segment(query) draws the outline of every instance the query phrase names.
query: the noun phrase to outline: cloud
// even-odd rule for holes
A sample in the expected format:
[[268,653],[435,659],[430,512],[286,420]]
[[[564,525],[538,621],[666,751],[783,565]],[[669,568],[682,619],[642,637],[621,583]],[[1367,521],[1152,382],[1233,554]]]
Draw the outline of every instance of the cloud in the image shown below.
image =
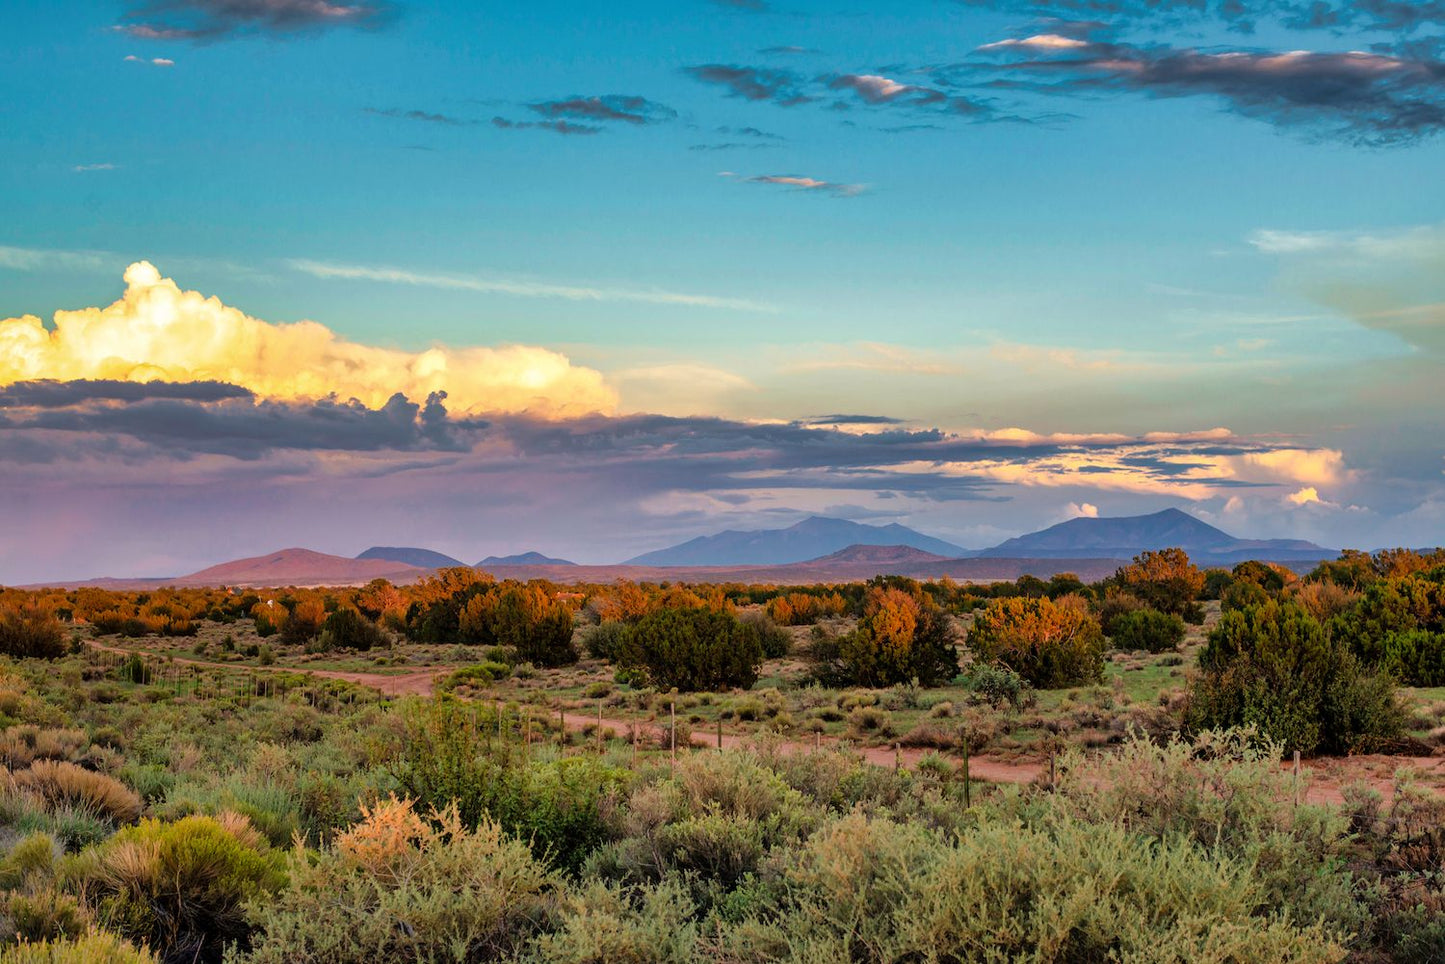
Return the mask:
[[144,58],[133,55],[127,55],[124,59],[125,62],[143,64],[160,67],[173,67],[175,63],[174,59],[155,57],[157,58]]
[[574,96],[566,99],[536,102],[528,105],[529,109],[548,118],[576,120],[592,123],[621,122],[640,126],[662,122],[676,118],[676,111],[664,105],[636,95],[607,95],[603,96]]
[[666,305],[766,312],[775,310],[770,306],[747,300],[690,294],[657,289],[633,289],[572,286],[525,280],[427,273],[395,268],[342,264],[304,259],[292,259],[286,263],[293,269],[319,278],[368,281],[527,297],[554,298],[575,301],[619,301]]
[[807,103],[814,99],[802,91],[804,83],[801,77],[793,71],[735,65],[708,64],[684,68],[684,73],[699,81],[727,88],[732,96],[754,101],[769,101],[780,106],[789,107]]
[[1099,518],[1099,510],[1097,506],[1088,502],[1080,503],[1072,503],[1067,504],[1066,511],[1068,518]]
[[321,30],[344,26],[375,27],[385,23],[391,15],[392,7],[384,2],[339,2],[335,0],[157,0],[128,13],[116,29],[136,39],[209,41],[251,34],[286,35],[309,30]]
[[76,173],[82,173],[99,172],[116,170],[118,166],[113,163],[105,162],[107,163],[96,163],[76,165],[72,167],[72,171]]
[[1002,77],[1034,76],[1043,81],[1033,89],[1053,94],[1086,94],[1104,91],[1132,91],[1155,97],[1211,96],[1222,100],[1233,112],[1286,128],[1297,128],[1368,145],[1402,144],[1439,131],[1445,124],[1445,66],[1440,61],[1362,51],[1326,52],[1313,51],[1203,50],[1156,44],[1144,46],[1096,40],[1081,43],[1055,34],[984,45],[981,52],[1020,55],[1006,61],[999,72]]
[[[1421,354],[1423,365],[1445,355],[1445,225],[1422,225],[1388,230],[1353,230],[1313,231],[1261,229],[1249,236],[1249,243],[1261,253],[1279,259],[1289,285],[1367,329],[1388,333]],[[1427,381],[1435,374],[1420,372]]]
[[879,74],[843,74],[830,78],[827,85],[831,90],[851,90],[866,103],[873,106],[905,106],[917,109],[938,110],[963,116],[972,115],[982,118],[993,113],[993,107],[981,101],[966,97],[951,95],[931,87],[904,83]]
[[1318,491],[1314,486],[1303,487],[1287,496],[1287,500],[1291,503],[1297,506],[1302,506],[1313,503],[1321,503]]
[[24,271],[38,271],[62,269],[92,270],[106,268],[112,261],[112,257],[102,252],[35,249],[0,246],[0,269]]
[[747,183],[781,186],[807,193],[819,193],[846,198],[859,196],[868,190],[868,185],[832,182],[802,175],[765,175],[743,176],[730,172],[721,172],[720,176],[737,179]]
[[601,133],[603,128],[593,125],[579,124],[564,120],[544,121],[540,122],[528,121],[515,121],[496,115],[492,120],[493,127],[504,130],[525,130],[532,129],[545,130],[564,135],[579,135],[586,136]]
[[363,112],[379,116],[390,118],[453,126],[459,126],[476,123],[475,122],[461,119],[448,115],[415,109],[405,110],[393,108],[382,109],[366,107]]
[[317,322],[278,325],[256,319],[194,291],[184,291],[148,263],[139,261],[126,270],[124,297],[108,306],[56,312],[52,330],[32,315],[0,321],[0,386],[22,381],[96,379],[135,382],[222,382],[242,386],[264,400],[354,399],[370,409],[386,405],[398,393],[421,400],[445,391],[456,409],[466,412],[533,412],[549,418],[612,410],[617,397],[597,371],[573,366],[564,355],[534,346],[435,348],[416,353],[368,346],[344,340]]
[[128,458],[164,457],[188,460],[204,455],[219,455],[251,461],[277,450],[372,452],[377,451],[463,451],[487,425],[486,421],[448,417],[444,392],[433,393],[420,405],[397,393],[373,409],[354,399],[262,400],[243,387],[218,382],[178,383],[136,383],[107,380],[25,382],[0,388],[0,438],[9,433],[56,440],[41,460],[48,462],[64,458],[55,447],[70,448],[72,457],[87,449],[93,454],[122,451]]

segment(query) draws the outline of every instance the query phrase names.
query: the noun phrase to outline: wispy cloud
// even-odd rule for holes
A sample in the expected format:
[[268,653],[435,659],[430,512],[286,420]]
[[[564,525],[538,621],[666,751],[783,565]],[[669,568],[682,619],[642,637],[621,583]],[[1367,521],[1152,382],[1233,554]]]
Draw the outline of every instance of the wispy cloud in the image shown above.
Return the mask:
[[118,169],[118,165],[107,162],[105,163],[97,163],[74,165],[71,170],[76,173],[84,173],[110,171]]
[[514,121],[501,116],[494,116],[491,121],[494,127],[504,130],[523,130],[534,129],[545,130],[564,135],[594,135],[602,132],[602,128],[594,125],[579,124],[564,120],[542,121]]
[[112,266],[117,256],[97,251],[36,249],[6,246],[0,246],[0,268],[21,271],[37,271],[57,269],[76,270],[98,270]]
[[529,280],[420,272],[397,268],[343,264],[305,259],[292,259],[287,262],[292,269],[320,278],[369,281],[525,297],[552,298],[576,301],[617,301],[750,311],[773,311],[772,307],[751,300],[682,293],[659,289],[638,289],[565,285]]
[[384,23],[393,11],[388,2],[341,2],[337,0],[155,0],[128,13],[115,29],[138,39],[208,41],[248,34],[284,35],[309,30],[320,30],[344,26],[373,27]]
[[124,59],[125,62],[161,67],[172,67],[176,65],[174,59],[157,57],[153,58],[145,58],[134,55],[127,55]]
[[846,198],[856,197],[866,192],[869,188],[865,184],[833,182],[812,177],[792,174],[780,175],[761,175],[745,176],[729,171],[723,171],[719,176],[748,183],[779,186],[806,193],[817,193]]
[[804,79],[794,72],[786,70],[722,64],[706,64],[684,68],[684,73],[699,81],[727,88],[732,96],[754,101],[767,101],[786,107],[807,103],[815,98],[803,93]]
[[562,99],[536,102],[528,105],[529,109],[548,118],[574,120],[592,123],[621,122],[640,126],[670,120],[676,117],[676,110],[638,95],[617,95],[583,96],[578,95]]
[[449,115],[416,109],[405,110],[394,108],[381,108],[367,107],[362,109],[364,113],[389,118],[452,126],[474,125],[475,121],[466,120]]

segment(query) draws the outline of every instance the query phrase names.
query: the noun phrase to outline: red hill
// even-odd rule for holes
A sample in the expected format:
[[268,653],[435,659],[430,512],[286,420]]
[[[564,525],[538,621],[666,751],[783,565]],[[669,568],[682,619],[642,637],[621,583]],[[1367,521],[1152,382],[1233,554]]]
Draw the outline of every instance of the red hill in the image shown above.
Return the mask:
[[289,548],[265,555],[226,562],[174,580],[170,584],[181,586],[217,586],[358,585],[379,577],[395,582],[410,582],[425,574],[428,570],[384,559],[353,559],[300,548]]

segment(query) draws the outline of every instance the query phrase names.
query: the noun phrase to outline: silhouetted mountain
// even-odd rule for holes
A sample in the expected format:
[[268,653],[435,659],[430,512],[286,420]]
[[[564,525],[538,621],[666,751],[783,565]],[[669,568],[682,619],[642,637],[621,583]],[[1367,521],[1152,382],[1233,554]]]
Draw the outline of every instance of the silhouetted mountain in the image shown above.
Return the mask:
[[646,553],[628,561],[629,565],[674,566],[778,565],[811,560],[855,546],[906,546],[948,558],[956,558],[971,554],[963,548],[920,533],[898,524],[875,526],[845,520],[814,516],[785,529],[755,530],[729,530],[710,536],[699,537],[675,546]]
[[1197,563],[1223,564],[1255,559],[1280,562],[1321,560],[1336,557],[1336,552],[1302,540],[1249,540],[1237,538],[1178,509],[1168,509],[1150,515],[1108,518],[1076,518],[1040,531],[1011,539],[977,554],[983,558],[1113,558],[1126,560],[1143,551],[1175,547],[1183,548]]
[[357,556],[357,560],[383,560],[402,563],[406,565],[432,569],[465,566],[463,562],[442,553],[427,549],[411,547],[372,547]]
[[523,553],[505,556],[489,556],[478,563],[478,567],[495,566],[526,565],[546,565],[575,566],[576,564],[568,560],[550,557],[535,551],[529,551]]
[[908,565],[924,564],[949,560],[955,558],[925,551],[904,545],[890,545],[884,546],[855,544],[839,551],[807,562],[814,564],[849,564]]

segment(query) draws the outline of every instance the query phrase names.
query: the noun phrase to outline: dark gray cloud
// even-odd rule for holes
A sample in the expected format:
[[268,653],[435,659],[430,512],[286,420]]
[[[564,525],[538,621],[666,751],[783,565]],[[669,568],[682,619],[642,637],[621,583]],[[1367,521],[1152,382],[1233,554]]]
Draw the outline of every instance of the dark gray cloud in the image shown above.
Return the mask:
[[[847,110],[860,100],[864,107],[942,113],[978,121],[1016,118],[999,113],[991,103],[971,95],[898,80],[883,73],[838,73],[808,79],[792,71],[750,66],[711,64],[685,68],[685,73],[698,80],[727,88],[733,96],[755,101],[766,101],[786,108],[822,101],[835,110]],[[841,92],[851,95],[848,100],[839,100],[836,95]]]
[[390,118],[453,126],[461,126],[475,123],[475,121],[466,120],[448,115],[424,111],[418,109],[404,110],[392,108],[386,109],[368,107],[363,108],[363,112],[379,116]]
[[565,135],[594,135],[602,132],[603,128],[592,125],[580,124],[563,120],[541,121],[513,121],[501,116],[494,116],[491,123],[499,129],[508,130],[520,130],[535,129],[546,130]]
[[387,23],[394,11],[392,5],[382,0],[227,0],[157,0],[126,13],[117,29],[137,39],[206,41],[248,34],[284,35],[309,30],[318,30],[344,26],[373,27]]
[[545,117],[591,123],[618,122],[640,125],[653,124],[673,119],[678,115],[672,108],[636,95],[603,95],[599,96],[574,96],[563,99],[537,102],[528,105],[529,109]]
[[[121,437],[158,456],[187,458],[200,454],[224,455],[244,460],[258,459],[275,450],[348,451],[465,450],[488,425],[483,420],[450,418],[445,407],[445,393],[436,393],[420,405],[397,393],[381,408],[372,409],[355,400],[324,399],[312,402],[286,402],[258,399],[246,389],[222,383],[132,383],[108,381],[22,382],[0,389],[0,433],[7,456],[16,457],[9,444],[20,436],[54,438],[58,446],[109,450]],[[76,436],[89,436],[89,442],[77,443]]]
[[789,70],[723,64],[707,64],[684,68],[684,73],[702,82],[724,87],[734,96],[753,101],[768,101],[780,106],[789,107],[807,103],[814,99],[803,92],[805,82],[801,76]]
[[1077,94],[1130,90],[1154,97],[1215,96],[1234,112],[1284,127],[1298,128],[1367,144],[1403,143],[1445,129],[1445,63],[1364,52],[1326,53],[1305,51],[1205,50],[1075,39],[1065,46],[1038,35],[990,44],[984,52],[1004,56],[1000,74],[1038,81],[1031,89],[1052,94]]
[[1403,34],[1445,25],[1445,3],[1440,0],[955,0],[965,6],[992,9],[1025,16],[1056,15],[1073,18],[1084,17],[1164,32],[1192,24],[1216,22],[1240,32],[1252,32],[1265,23],[1297,31],[1376,31]]

